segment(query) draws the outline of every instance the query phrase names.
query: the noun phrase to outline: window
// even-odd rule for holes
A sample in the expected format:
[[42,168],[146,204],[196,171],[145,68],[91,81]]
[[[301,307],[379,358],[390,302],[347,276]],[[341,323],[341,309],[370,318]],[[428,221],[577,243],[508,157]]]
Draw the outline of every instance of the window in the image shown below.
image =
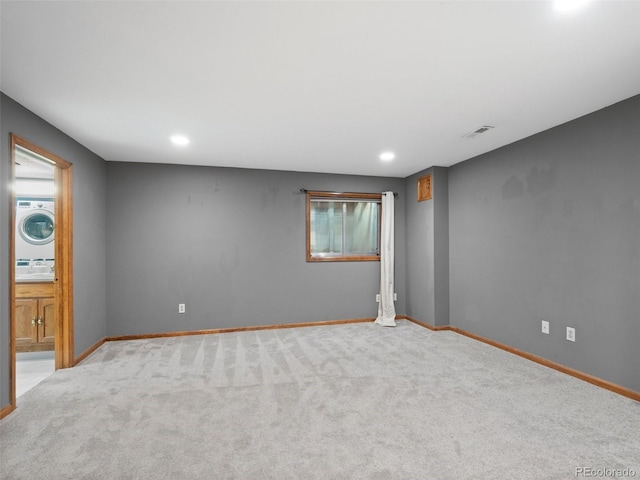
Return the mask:
[[306,192],[306,219],[307,261],[380,261],[379,247],[381,214],[381,194],[352,193]]

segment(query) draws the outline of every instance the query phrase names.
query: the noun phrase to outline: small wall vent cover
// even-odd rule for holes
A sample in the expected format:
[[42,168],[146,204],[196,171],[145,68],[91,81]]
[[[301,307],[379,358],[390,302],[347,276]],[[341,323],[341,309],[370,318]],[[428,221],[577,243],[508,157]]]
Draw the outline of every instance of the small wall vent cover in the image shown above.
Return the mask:
[[485,125],[480,127],[475,130],[463,135],[463,138],[474,138],[496,127],[493,126]]
[[417,182],[417,201],[419,202],[432,199],[432,174],[427,174],[427,175],[420,177]]

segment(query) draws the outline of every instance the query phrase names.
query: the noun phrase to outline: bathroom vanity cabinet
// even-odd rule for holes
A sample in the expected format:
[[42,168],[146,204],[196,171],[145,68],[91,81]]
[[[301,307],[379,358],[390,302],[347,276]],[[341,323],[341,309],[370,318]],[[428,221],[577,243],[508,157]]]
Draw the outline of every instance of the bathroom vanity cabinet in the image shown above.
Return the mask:
[[22,352],[55,350],[55,305],[53,283],[17,283],[16,288],[16,296],[14,334],[16,351]]

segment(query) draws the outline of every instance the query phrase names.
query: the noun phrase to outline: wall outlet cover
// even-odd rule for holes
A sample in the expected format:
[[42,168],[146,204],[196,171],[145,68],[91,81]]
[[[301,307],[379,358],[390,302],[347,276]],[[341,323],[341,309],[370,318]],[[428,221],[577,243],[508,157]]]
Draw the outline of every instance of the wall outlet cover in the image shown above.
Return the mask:
[[575,342],[575,328],[571,327],[567,327],[566,330],[566,338],[568,341]]
[[548,321],[546,321],[542,320],[541,324],[541,329],[542,333],[547,334],[551,333],[550,332],[550,325]]

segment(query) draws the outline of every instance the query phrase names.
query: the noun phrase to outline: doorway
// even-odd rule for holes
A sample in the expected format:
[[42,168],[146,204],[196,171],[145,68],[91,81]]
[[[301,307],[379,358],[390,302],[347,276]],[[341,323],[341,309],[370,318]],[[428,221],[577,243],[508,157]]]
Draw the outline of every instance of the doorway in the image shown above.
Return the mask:
[[73,342],[72,289],[72,197],[71,186],[72,164],[65,160],[16,135],[11,134],[11,178],[12,182],[10,267],[11,287],[10,330],[11,380],[11,405],[15,409],[18,387],[21,394],[29,384],[33,384],[45,377],[48,370],[71,367],[74,363]]

